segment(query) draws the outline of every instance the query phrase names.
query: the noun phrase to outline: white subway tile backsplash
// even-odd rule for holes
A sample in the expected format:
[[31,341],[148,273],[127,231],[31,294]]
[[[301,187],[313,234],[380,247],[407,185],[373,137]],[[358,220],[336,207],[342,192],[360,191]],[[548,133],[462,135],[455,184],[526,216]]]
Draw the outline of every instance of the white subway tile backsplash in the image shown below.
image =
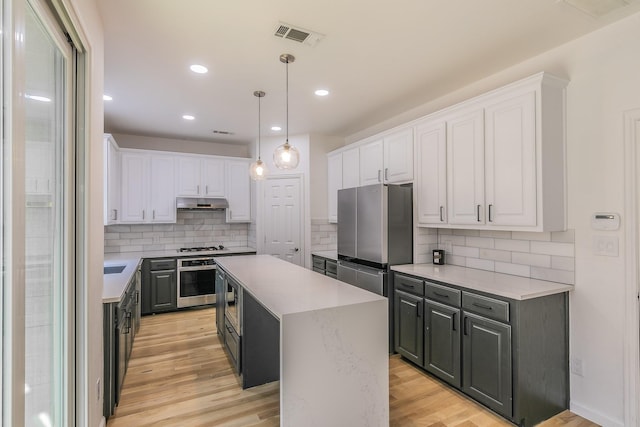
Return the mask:
[[466,246],[476,247],[481,248],[494,248],[494,240],[493,238],[483,237],[466,237]]
[[548,255],[514,252],[512,254],[512,262],[516,264],[521,264],[533,266],[544,267],[550,268],[551,264],[551,257]]
[[462,256],[450,255],[445,254],[445,263],[448,264],[460,266],[465,267],[467,258]]
[[499,231],[485,230],[481,230],[479,235],[482,237],[489,237],[503,239],[511,239],[511,232],[509,231]]
[[494,261],[474,258],[467,258],[466,261],[466,267],[490,271],[494,271]]
[[442,244],[445,243],[451,243],[452,245],[463,246],[466,244],[466,240],[465,236],[455,235],[443,235],[438,237],[438,242]]
[[471,247],[461,246],[454,245],[452,249],[453,251],[453,255],[467,257],[478,258],[479,256],[479,250],[480,249]]
[[552,256],[551,261],[551,269],[570,271],[575,271],[575,257],[570,257]]
[[521,240],[544,241],[551,241],[551,232],[528,232],[512,231],[512,239]]
[[490,249],[482,249],[481,247],[479,255],[481,259],[487,259],[495,261],[507,262],[507,263],[511,262],[511,251],[505,251]]
[[495,272],[500,273],[526,277],[530,277],[531,271],[531,267],[527,265],[514,264],[510,263],[500,262],[495,262]]
[[249,244],[249,224],[243,223],[225,224],[225,212],[221,211],[211,212],[189,212],[179,211],[177,215],[176,224],[154,224],[114,225],[105,227],[105,235],[111,238],[105,240],[105,253],[111,253],[146,250],[172,250],[187,246],[222,244],[231,247],[242,247],[246,246],[255,247],[255,229],[253,239],[254,245]]
[[481,231],[477,230],[457,229],[456,229],[453,229],[453,233],[454,235],[463,236],[479,236]]
[[526,240],[518,240],[498,239],[494,239],[494,245],[495,249],[503,250],[507,251],[528,252],[530,251],[530,241]]
[[574,256],[574,245],[570,243],[546,242],[531,242],[531,253],[537,253],[550,255],[563,256]]

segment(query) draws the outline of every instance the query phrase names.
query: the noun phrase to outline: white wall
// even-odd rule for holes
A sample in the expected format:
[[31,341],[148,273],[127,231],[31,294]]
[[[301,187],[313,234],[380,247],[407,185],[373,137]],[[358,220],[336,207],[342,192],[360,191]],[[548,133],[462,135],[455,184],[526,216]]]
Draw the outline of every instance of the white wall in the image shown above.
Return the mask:
[[166,138],[146,136],[114,133],[112,134],[120,148],[129,148],[177,152],[236,157],[250,157],[250,150],[248,145],[244,144],[218,143],[202,141],[187,140]]
[[321,219],[328,224],[328,192],[327,183],[328,183],[326,154],[336,149],[344,144],[344,138],[319,135],[310,135],[310,174],[311,216],[312,220]]
[[[597,212],[620,212],[624,223],[624,167],[623,112],[640,106],[640,13],[626,19],[510,68],[458,91],[350,136],[347,141],[352,142],[540,71],[547,71],[570,80],[567,91],[568,227],[575,230],[575,290],[570,297],[570,356],[583,360],[583,376],[571,375],[571,410],[604,426],[624,426],[623,351],[625,280],[624,225],[619,231],[599,232],[591,229],[590,214]],[[593,237],[600,235],[616,236],[620,239],[619,257],[596,256],[593,252]]]

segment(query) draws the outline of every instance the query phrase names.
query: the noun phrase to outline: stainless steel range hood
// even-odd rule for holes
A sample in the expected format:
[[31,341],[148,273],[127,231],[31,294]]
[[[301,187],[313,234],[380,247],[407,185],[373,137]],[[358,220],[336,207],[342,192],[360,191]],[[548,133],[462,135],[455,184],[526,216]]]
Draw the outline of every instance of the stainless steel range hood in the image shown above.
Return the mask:
[[176,198],[176,205],[178,210],[222,210],[227,209],[229,205],[227,200],[223,198],[199,198],[181,197]]

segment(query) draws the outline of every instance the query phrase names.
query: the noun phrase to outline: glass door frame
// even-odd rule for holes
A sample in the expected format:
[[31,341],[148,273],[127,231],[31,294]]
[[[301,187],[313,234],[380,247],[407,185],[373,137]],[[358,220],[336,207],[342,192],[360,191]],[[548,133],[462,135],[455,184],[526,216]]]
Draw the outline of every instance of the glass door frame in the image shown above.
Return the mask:
[[25,24],[27,8],[31,8],[63,56],[65,65],[63,94],[65,99],[61,178],[62,203],[61,254],[55,258],[62,260],[61,268],[62,292],[53,295],[54,304],[53,329],[61,331],[57,340],[62,359],[57,361],[53,375],[57,382],[53,395],[61,415],[52,420],[53,425],[73,425],[75,421],[75,297],[76,290],[75,247],[76,137],[74,127],[75,108],[73,78],[75,66],[73,51],[59,22],[45,0],[3,0],[2,5],[2,99],[4,110],[2,139],[2,211],[3,229],[1,250],[3,267],[1,301],[3,330],[1,352],[2,389],[0,396],[2,403],[2,425],[24,425],[25,421],[25,255],[26,217],[25,164],[26,129],[25,80]]

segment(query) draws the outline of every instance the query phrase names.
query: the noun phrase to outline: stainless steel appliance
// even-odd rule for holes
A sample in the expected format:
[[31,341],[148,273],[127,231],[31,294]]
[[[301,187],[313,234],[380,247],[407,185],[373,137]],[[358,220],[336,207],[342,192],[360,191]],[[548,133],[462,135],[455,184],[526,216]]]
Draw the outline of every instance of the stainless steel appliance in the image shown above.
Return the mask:
[[413,258],[412,191],[411,185],[391,185],[378,184],[367,186],[338,190],[338,279],[381,295],[388,296],[387,271],[389,265],[411,263]]
[[215,277],[216,265],[212,256],[204,256],[202,257],[178,259],[177,294],[177,307],[180,308],[200,305],[215,304],[216,300],[215,291]]
[[223,210],[227,209],[229,205],[227,200],[223,198],[189,198],[181,197],[176,199],[176,206],[178,210]]

